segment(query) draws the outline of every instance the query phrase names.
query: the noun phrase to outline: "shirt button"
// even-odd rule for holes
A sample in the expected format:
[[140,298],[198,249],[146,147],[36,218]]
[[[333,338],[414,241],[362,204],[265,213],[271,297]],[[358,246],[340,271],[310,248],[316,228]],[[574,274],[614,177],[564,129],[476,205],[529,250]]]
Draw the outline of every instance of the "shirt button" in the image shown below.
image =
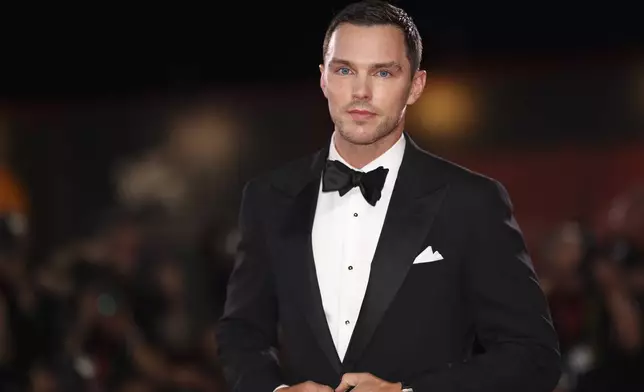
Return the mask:
[[349,319],[348,321],[347,319],[345,322],[345,325],[349,325],[350,323]]
[[349,266],[348,269],[349,270],[353,270],[353,266]]
[[358,213],[354,213],[353,215],[354,217],[358,217]]

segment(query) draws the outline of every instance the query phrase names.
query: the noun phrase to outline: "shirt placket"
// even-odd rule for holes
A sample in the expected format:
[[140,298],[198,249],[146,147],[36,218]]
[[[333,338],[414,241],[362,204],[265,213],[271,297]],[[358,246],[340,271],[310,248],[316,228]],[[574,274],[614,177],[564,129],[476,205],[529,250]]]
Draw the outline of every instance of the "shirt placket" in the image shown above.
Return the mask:
[[357,303],[358,299],[356,288],[360,286],[358,273],[360,252],[360,235],[361,221],[363,213],[362,206],[361,194],[358,189],[354,189],[349,196],[348,202],[344,211],[345,217],[342,221],[346,222],[345,231],[343,256],[341,266],[341,288],[342,292],[340,304],[340,343],[341,353],[343,356],[349,343],[355,324],[357,316],[357,310],[361,305]]

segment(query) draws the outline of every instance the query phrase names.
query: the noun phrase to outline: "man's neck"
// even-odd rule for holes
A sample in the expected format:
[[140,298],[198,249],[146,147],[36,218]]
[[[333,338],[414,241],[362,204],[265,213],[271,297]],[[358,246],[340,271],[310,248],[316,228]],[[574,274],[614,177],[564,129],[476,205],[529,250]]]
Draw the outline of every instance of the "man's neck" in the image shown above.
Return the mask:
[[343,138],[337,131],[334,140],[335,147],[341,157],[354,168],[360,169],[367,165],[388,151],[400,138],[403,132],[402,126],[400,129],[394,131],[388,135],[371,144],[365,145],[358,145],[350,142]]

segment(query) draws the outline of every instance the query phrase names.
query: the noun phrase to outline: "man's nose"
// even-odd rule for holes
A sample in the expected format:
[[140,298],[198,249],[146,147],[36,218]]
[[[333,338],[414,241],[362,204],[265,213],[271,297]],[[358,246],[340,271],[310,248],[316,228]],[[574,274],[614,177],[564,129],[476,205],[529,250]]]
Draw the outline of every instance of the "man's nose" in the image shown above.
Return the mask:
[[359,76],[354,79],[352,94],[355,100],[370,100],[372,96],[372,92],[370,80],[367,76]]

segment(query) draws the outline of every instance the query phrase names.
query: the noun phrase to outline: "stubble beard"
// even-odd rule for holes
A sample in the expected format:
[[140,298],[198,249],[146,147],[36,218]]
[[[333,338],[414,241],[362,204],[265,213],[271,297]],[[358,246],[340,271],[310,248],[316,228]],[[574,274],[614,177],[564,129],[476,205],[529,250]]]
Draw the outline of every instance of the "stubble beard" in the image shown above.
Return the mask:
[[340,135],[344,139],[351,144],[364,146],[374,144],[389,135],[395,131],[400,122],[400,118],[390,117],[386,117],[379,122],[374,128],[369,127],[360,131],[360,127],[365,126],[369,126],[368,122],[361,123],[341,118],[340,116],[336,116],[333,120],[336,130]]

